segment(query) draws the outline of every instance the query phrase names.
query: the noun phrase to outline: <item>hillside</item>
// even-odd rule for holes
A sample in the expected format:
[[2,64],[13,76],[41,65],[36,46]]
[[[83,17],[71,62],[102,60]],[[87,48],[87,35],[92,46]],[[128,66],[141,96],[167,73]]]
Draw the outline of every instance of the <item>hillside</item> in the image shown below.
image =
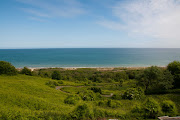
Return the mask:
[[[78,119],[91,118],[89,119],[106,118],[136,119],[136,113],[132,113],[131,110],[133,110],[135,106],[140,105],[145,101],[143,100],[111,100],[107,106],[105,102],[110,100],[110,98],[102,97],[97,98],[93,101],[84,101],[79,99],[75,104],[65,104],[63,99],[66,99],[68,95],[75,95],[79,96],[82,94],[77,94],[79,90],[80,93],[87,90],[89,91],[90,86],[86,86],[77,88],[73,86],[78,86],[83,84],[65,81],[63,81],[63,85],[73,85],[72,87],[61,89],[68,92],[68,93],[63,92],[55,89],[45,84],[52,80],[49,78],[43,78],[34,76],[20,75],[19,74],[15,76],[9,76],[1,75],[0,78],[0,119],[23,119],[21,120],[30,119],[71,119]],[[180,109],[179,105],[180,106],[179,102],[180,96],[176,94],[167,94],[165,95],[149,95],[145,98],[151,97],[160,102],[164,100],[171,100],[176,103],[179,113]],[[129,83],[124,81],[123,86],[120,90],[116,90],[110,89],[112,84],[106,85],[102,83],[98,85],[103,85],[102,90],[102,94],[108,94],[113,92],[117,94],[121,93],[131,85],[130,83],[134,84],[130,79]],[[79,105],[84,105],[82,104],[86,103],[88,107],[89,113],[90,115],[82,117],[83,115],[77,116],[80,114],[75,111]],[[138,120],[138,115],[137,118]]]

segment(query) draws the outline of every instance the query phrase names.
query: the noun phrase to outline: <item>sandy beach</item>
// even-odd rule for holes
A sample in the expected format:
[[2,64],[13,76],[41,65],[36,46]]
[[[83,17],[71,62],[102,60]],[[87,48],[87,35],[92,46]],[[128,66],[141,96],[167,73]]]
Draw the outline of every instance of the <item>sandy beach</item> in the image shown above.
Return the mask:
[[[32,71],[42,69],[60,69],[67,70],[71,70],[84,69],[82,68],[86,69],[84,68],[91,69],[95,69],[99,71],[107,71],[118,70],[116,71],[123,70],[138,70],[145,69],[149,67],[151,66],[149,66],[147,67],[40,67],[34,68],[36,67],[31,68],[33,67],[27,67]],[[166,66],[165,66],[159,66],[157,67],[166,68]],[[18,68],[16,69],[20,71],[22,69],[23,68]]]

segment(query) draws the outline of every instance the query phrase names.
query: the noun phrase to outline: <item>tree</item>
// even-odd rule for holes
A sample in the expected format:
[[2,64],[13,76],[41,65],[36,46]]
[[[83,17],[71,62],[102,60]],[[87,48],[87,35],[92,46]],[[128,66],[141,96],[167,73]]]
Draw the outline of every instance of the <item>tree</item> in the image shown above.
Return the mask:
[[151,66],[153,67],[150,67],[146,69],[139,75],[138,80],[139,80],[138,84],[145,87],[145,91],[146,93],[150,93],[154,92],[156,93],[160,92],[164,90],[167,90],[173,87],[173,82],[174,82],[172,74],[167,70],[164,70],[159,68],[155,66]]
[[32,76],[32,74],[31,70],[26,67],[25,67],[21,70],[21,74],[29,75]]
[[171,71],[165,70],[163,73],[163,77],[159,82],[159,87],[163,89],[163,90],[167,90],[173,87],[173,81],[174,83],[173,75],[169,72]]
[[174,77],[174,84],[175,88],[180,88],[180,62],[178,61],[174,61],[170,63],[169,63],[167,67],[167,68],[171,73]]
[[0,61],[0,76],[1,74],[12,75],[16,75],[17,74],[17,70],[16,69],[11,63],[4,61]]
[[61,79],[61,75],[59,71],[57,71],[57,70],[53,72],[52,75],[52,79],[60,80]]
[[178,61],[174,61],[170,63],[169,63],[167,67],[167,68],[171,73],[172,75],[179,74],[180,74],[180,62]]
[[146,91],[151,88],[155,85],[157,85],[157,82],[163,77],[163,73],[161,69],[156,66],[151,66],[153,67],[150,67],[144,70],[142,74],[140,74],[139,78],[138,76],[139,82],[139,84],[143,86],[144,86]]

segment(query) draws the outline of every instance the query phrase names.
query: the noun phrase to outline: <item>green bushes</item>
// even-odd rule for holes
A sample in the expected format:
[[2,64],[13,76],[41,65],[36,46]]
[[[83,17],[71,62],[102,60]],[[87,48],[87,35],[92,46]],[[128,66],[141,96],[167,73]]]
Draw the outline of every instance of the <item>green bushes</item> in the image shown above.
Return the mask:
[[130,99],[128,100],[136,99],[134,100],[139,99],[140,99],[144,97],[144,92],[142,88],[130,88],[126,90],[122,96],[123,99]]
[[106,107],[117,108],[121,106],[122,105],[119,101],[111,100],[102,100],[98,102],[97,101],[97,105],[102,107]]
[[144,117],[147,118],[157,118],[157,117],[161,112],[160,105],[159,107],[158,101],[157,103],[154,99],[150,98],[149,99],[148,98],[144,104],[143,103],[143,108],[142,108],[144,112]]
[[165,100],[167,101],[163,101],[162,106],[162,111],[166,114],[164,115],[172,116],[176,115],[177,111],[176,107],[175,106],[174,102],[173,102],[169,100]]
[[116,94],[115,93],[112,97],[112,99],[117,100],[121,100],[122,99],[122,95]]
[[92,91],[87,90],[85,91],[84,91],[79,94],[82,99],[82,100],[87,101],[93,101],[101,98],[100,94],[92,92]]
[[32,74],[31,70],[26,67],[24,67],[21,71],[20,73],[23,74],[27,75],[32,76]]
[[93,87],[89,88],[95,93],[98,93],[102,94],[102,92],[101,88]]
[[167,67],[167,68],[171,73],[174,77],[174,85],[176,88],[180,88],[180,62],[178,61],[174,61],[170,63],[169,63]]
[[51,76],[52,76],[52,79],[61,80],[61,75],[59,71],[54,71]]
[[[138,85],[139,85],[145,88],[145,92],[146,94],[150,94],[154,92],[155,91],[161,92],[165,90],[167,90],[173,87],[173,82],[174,82],[172,74],[167,70],[163,70],[163,69],[156,67],[158,66],[153,66],[151,67],[150,67],[146,69],[142,72],[140,74],[137,78],[138,80]],[[159,89],[160,88],[162,89]]]
[[12,65],[11,64],[11,63],[3,61],[0,61],[0,76],[1,74],[10,75],[16,75],[17,73],[17,72],[16,68]]
[[131,112],[137,116],[134,117],[142,117],[146,119],[149,118],[153,119],[157,118],[157,116],[161,114],[161,109],[159,104],[158,103],[158,102],[151,98],[149,98],[141,105],[139,104],[134,107]]
[[71,118],[74,119],[78,120],[91,119],[93,117],[91,113],[90,114],[90,110],[89,107],[85,104],[81,105],[79,105],[71,114]]
[[59,85],[58,82],[52,80],[48,80],[50,81],[46,82],[46,86],[47,84],[49,87],[56,88],[54,87]]
[[75,105],[79,99],[79,97],[75,95],[69,95],[64,101],[64,103],[68,104],[72,104]]

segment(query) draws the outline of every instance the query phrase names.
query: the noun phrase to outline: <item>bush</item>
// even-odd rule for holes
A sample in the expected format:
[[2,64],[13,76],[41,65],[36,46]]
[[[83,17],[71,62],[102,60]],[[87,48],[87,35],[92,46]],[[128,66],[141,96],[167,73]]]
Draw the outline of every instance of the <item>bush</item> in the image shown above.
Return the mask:
[[86,90],[88,91],[84,91],[80,93],[80,98],[81,96],[82,100],[87,101],[93,101],[99,98],[101,98],[100,94],[98,93],[95,94],[94,92],[90,91]]
[[64,84],[65,83],[61,80],[57,82],[60,84]]
[[1,74],[10,75],[16,75],[17,73],[17,72],[16,68],[12,65],[11,64],[11,63],[3,61],[0,61],[0,76]]
[[67,97],[64,101],[64,103],[68,104],[72,104],[75,105],[79,99],[79,97],[77,96],[71,95]]
[[174,84],[175,88],[180,88],[180,62],[178,61],[174,61],[170,63],[169,63],[167,67],[167,68],[171,73],[174,77]]
[[31,70],[26,67],[24,67],[21,71],[20,73],[23,74],[32,76],[32,74]]
[[81,105],[79,105],[72,113],[71,115],[72,119],[81,120],[88,119],[92,118],[92,115],[90,113],[89,107],[85,104]]
[[93,92],[102,94],[101,88],[93,87],[91,87],[91,89]]
[[128,74],[127,76],[126,72],[122,71],[124,72],[117,72],[115,77],[115,81],[118,82],[122,79],[125,80],[129,79]]
[[144,113],[144,117],[147,118],[157,118],[157,117],[161,112],[160,106],[159,105],[154,99],[150,98],[148,99],[147,99],[145,103],[144,103],[142,108]]
[[128,100],[136,99],[134,100],[139,99],[140,99],[144,97],[144,92],[142,88],[130,88],[126,90],[122,96],[123,99],[130,99]]
[[121,106],[122,105],[119,101],[111,100],[102,100],[104,101],[100,100],[102,101],[97,102],[97,105],[103,107],[107,107],[116,108]]
[[52,79],[60,80],[61,78],[60,72],[58,71],[54,71],[52,74]]
[[175,106],[174,102],[173,102],[169,100],[165,100],[167,101],[163,101],[162,106],[162,110],[165,114],[166,115],[171,116],[175,116],[177,112],[177,110]]
[[55,81],[51,80],[47,82],[46,81],[46,85],[51,86],[49,87],[56,88],[54,87],[60,85]]
[[112,97],[112,99],[117,100],[121,100],[122,99],[122,95],[120,95],[114,94]]

